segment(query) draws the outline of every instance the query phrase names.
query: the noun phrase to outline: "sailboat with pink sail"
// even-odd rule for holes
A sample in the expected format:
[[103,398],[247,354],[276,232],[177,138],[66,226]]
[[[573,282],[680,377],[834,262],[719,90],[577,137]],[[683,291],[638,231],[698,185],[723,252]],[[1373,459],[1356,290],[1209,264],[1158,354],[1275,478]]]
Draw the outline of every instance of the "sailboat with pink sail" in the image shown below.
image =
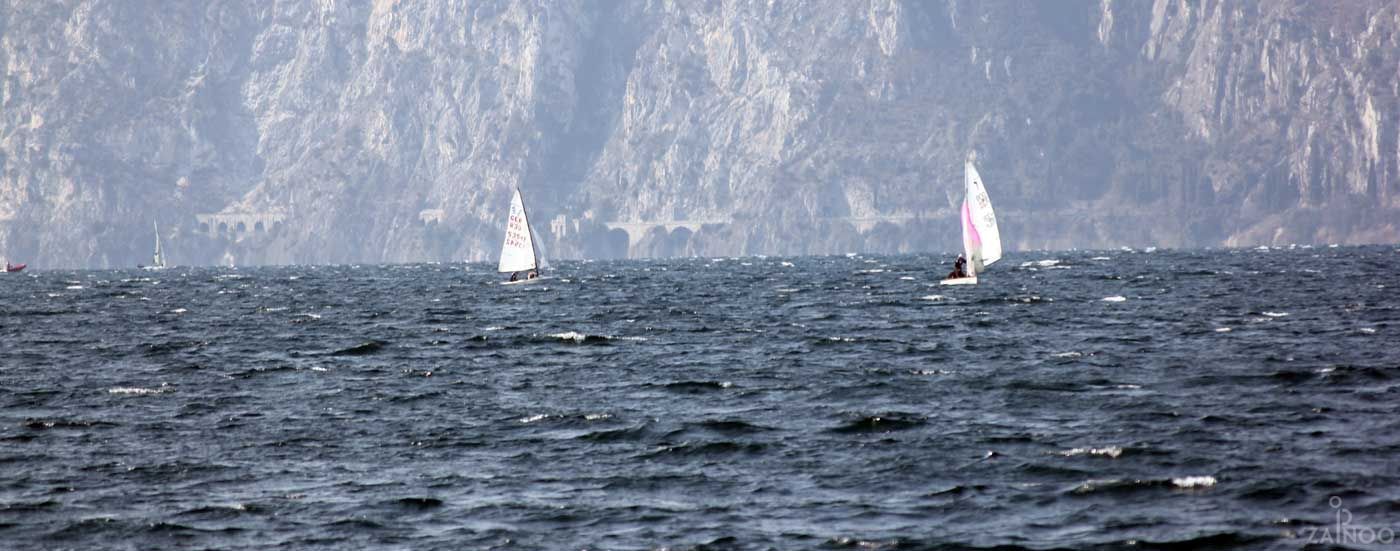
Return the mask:
[[966,196],[961,209],[962,234],[967,276],[945,279],[939,282],[943,285],[954,285],[977,284],[978,280],[977,275],[984,272],[986,268],[1000,259],[1002,255],[1002,249],[999,232],[994,212],[983,182],[973,163],[969,160],[965,165],[965,174]]

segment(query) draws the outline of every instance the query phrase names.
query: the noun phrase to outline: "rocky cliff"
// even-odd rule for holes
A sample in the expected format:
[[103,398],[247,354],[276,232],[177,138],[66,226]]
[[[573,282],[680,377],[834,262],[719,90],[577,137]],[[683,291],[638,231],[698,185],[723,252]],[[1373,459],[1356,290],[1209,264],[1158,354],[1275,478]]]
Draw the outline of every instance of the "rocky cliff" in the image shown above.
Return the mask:
[[995,202],[1008,249],[1400,242],[1400,7],[1391,0],[1228,2],[1201,0],[1021,2],[1001,1],[712,1],[212,0],[148,3],[120,0],[0,1],[0,254],[39,266],[131,266],[149,257],[154,220],[176,264],[492,260],[501,242],[510,189],[520,187],[549,256],[799,254],[956,250],[963,159],[974,156]]

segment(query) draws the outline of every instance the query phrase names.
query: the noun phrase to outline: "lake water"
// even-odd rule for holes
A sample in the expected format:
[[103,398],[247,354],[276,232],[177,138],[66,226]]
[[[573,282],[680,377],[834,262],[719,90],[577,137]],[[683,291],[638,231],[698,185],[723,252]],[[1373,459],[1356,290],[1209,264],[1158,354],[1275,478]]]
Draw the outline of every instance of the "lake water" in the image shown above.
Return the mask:
[[0,540],[17,549],[157,549],[777,548],[1072,547],[1296,547],[1346,536],[1380,538],[1400,527],[1400,256],[1394,246],[1265,250],[1026,252],[1009,254],[974,286],[939,287],[951,258],[927,256],[703,259],[556,263],[544,282],[509,287],[485,264],[173,269],[0,273]]

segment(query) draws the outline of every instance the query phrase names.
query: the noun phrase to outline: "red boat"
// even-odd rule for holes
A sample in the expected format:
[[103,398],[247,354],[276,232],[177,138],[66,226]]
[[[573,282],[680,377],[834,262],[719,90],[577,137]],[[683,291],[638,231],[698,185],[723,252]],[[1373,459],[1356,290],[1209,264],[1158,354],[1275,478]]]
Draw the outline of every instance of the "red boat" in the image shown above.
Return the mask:
[[26,268],[28,264],[21,264],[13,265],[7,262],[6,261],[5,268],[4,272],[19,272]]

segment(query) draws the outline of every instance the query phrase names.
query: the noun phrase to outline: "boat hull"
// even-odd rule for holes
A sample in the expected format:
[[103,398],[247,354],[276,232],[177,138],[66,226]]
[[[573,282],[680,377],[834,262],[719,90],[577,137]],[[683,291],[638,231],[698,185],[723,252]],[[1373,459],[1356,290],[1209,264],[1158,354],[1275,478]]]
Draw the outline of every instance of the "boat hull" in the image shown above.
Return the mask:
[[521,279],[514,281],[507,281],[499,283],[502,285],[521,285],[528,284],[537,283],[550,278],[544,277],[537,277],[532,279]]
[[954,278],[941,280],[939,285],[975,285],[979,282],[977,277],[963,277],[961,278]]

